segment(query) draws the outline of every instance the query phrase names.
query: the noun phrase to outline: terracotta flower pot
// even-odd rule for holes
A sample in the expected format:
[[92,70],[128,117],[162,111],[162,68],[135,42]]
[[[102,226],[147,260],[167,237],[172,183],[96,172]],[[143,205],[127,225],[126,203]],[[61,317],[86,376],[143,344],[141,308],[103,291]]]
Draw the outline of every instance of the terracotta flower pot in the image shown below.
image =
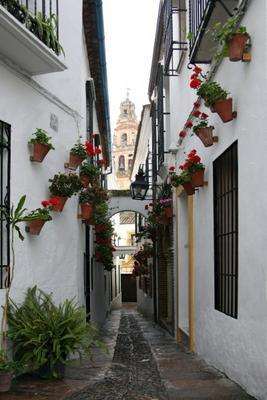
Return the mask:
[[92,215],[93,209],[93,208],[91,204],[89,203],[82,203],[81,205],[80,203],[81,211],[82,219],[85,220],[89,221]]
[[192,179],[191,182],[193,187],[202,187],[204,184],[204,170],[198,170],[192,175]]
[[35,219],[37,220],[28,221],[27,224],[26,231],[32,235],[39,235],[46,221],[41,219]]
[[0,391],[1,393],[8,392],[10,389],[12,381],[13,375],[11,372],[0,372]]
[[68,168],[74,170],[76,170],[78,166],[82,163],[85,158],[80,156],[75,155],[70,153],[69,160],[69,164]]
[[205,147],[209,147],[213,145],[214,142],[213,137],[213,133],[214,127],[210,126],[211,127],[200,128],[195,132],[199,139],[201,140]]
[[104,232],[106,229],[106,225],[104,224],[99,224],[95,226],[95,232],[98,233]]
[[193,187],[191,182],[187,182],[182,185],[184,189],[188,196],[189,195],[193,195],[195,192],[195,188]]
[[169,219],[173,217],[173,209],[170,205],[168,208],[167,206],[164,210],[165,216],[168,220]]
[[235,34],[229,42],[228,45],[228,52],[230,61],[235,62],[242,60],[248,38],[248,34]]
[[219,100],[216,102],[215,102],[213,106],[216,112],[224,123],[231,121],[235,118],[235,113],[233,113],[233,105],[232,98],[230,98],[223,100]]
[[68,197],[65,197],[57,196],[58,201],[59,201],[58,205],[53,206],[53,211],[60,212],[62,212],[64,208],[65,204],[68,199]]
[[86,175],[82,174],[81,173],[80,178],[81,182],[84,188],[87,188],[89,185],[90,181],[90,177]]
[[34,143],[33,146],[33,154],[30,158],[31,161],[38,162],[42,162],[45,157],[50,150],[52,148],[48,145],[39,143]]

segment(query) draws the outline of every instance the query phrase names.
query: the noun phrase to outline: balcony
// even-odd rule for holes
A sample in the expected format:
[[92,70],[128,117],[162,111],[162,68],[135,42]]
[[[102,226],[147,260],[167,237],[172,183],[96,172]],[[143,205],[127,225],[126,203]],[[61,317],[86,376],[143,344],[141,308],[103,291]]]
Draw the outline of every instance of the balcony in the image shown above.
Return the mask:
[[185,0],[165,0],[164,7],[164,36],[165,62],[164,71],[165,75],[172,76],[176,76],[179,69],[179,65],[187,49],[186,30],[186,13]]
[[190,25],[189,30],[191,35],[190,42],[190,59],[191,63],[210,63],[216,50],[216,46],[212,39],[210,31],[217,22],[221,22],[223,24],[233,15],[240,2],[239,0],[189,0],[189,23]]
[[[47,0],[24,0],[24,4],[20,4],[17,0],[0,0],[0,58],[17,67],[29,76],[62,71],[67,67],[59,60],[58,56],[62,50],[58,42],[58,24],[57,20],[58,10],[58,0],[49,0],[49,7]],[[49,26],[50,29],[43,28]]]

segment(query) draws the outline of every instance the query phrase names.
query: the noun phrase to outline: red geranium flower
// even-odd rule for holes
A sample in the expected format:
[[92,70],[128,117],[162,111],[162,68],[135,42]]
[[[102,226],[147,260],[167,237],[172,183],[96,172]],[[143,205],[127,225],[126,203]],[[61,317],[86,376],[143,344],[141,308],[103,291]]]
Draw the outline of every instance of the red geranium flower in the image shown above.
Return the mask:
[[209,117],[206,113],[202,113],[201,115],[201,119],[204,120],[205,120]]
[[184,169],[184,165],[180,165],[179,168],[179,169],[183,170]]
[[192,114],[193,116],[198,118],[200,116],[201,112],[198,110],[194,111]]
[[95,150],[95,154],[98,155],[102,153],[102,150],[98,147],[96,147]]
[[194,155],[198,152],[194,149],[192,149],[190,153],[189,152],[188,156],[192,155]]
[[170,172],[174,172],[175,171],[175,167],[174,166],[170,166],[169,169]]
[[190,87],[193,89],[198,89],[201,85],[201,80],[197,78],[196,79],[192,79],[190,83]]
[[187,133],[185,132],[187,131],[181,131],[179,134],[180,137],[183,138],[185,137]]
[[194,79],[198,79],[198,75],[199,74],[196,73],[192,74],[190,78],[191,80]]
[[197,66],[196,65],[193,71],[197,74],[201,73],[202,72],[202,68],[201,68]]
[[50,198],[49,201],[49,202],[51,206],[55,206],[59,205],[60,200],[56,197],[52,197],[54,198]]
[[186,128],[192,128],[193,125],[192,121],[188,120],[185,125]]
[[201,105],[199,101],[195,101],[197,102],[194,102],[194,106],[195,108],[199,108]]
[[45,206],[45,208],[49,206],[49,201],[47,200],[43,200],[41,203],[44,208]]
[[85,146],[87,154],[92,157],[93,156],[95,155],[95,149],[93,145],[90,141],[86,141]]

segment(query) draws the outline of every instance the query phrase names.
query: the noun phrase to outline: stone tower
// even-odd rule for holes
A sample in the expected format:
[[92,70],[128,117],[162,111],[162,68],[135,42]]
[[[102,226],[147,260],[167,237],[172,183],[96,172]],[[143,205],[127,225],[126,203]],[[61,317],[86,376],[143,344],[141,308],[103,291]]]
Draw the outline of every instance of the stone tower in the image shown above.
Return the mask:
[[135,112],[135,107],[134,103],[130,101],[128,93],[126,100],[121,103],[120,108],[120,114],[115,128],[113,144],[113,156],[114,178],[117,190],[129,190],[130,186],[130,178],[136,139],[138,128],[137,118]]

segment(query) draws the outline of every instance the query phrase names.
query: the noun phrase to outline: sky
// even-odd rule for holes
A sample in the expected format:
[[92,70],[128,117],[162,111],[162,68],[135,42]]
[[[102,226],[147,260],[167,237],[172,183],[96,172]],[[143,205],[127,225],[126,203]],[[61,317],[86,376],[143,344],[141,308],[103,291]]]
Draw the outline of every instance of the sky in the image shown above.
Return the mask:
[[130,98],[136,105],[137,116],[139,120],[143,104],[149,103],[147,94],[155,34],[159,2],[159,0],[103,0],[107,63],[109,93],[112,134],[114,129],[119,112],[120,103],[126,98],[127,88],[130,88]]

